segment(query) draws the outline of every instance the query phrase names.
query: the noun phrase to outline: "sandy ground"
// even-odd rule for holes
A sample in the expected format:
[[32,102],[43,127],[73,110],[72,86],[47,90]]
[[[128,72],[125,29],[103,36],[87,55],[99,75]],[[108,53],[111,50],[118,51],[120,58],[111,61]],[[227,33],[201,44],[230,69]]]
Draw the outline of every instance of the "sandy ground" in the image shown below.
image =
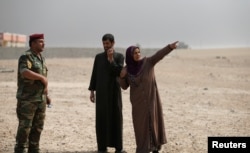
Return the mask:
[[[203,153],[207,152],[207,140],[208,136],[250,136],[250,49],[225,49],[223,50],[176,50],[157,64],[155,68],[156,77],[161,98],[163,105],[166,130],[168,142],[162,149],[161,153]],[[46,60],[49,70],[49,89],[53,102],[53,108],[47,108],[47,113],[44,131],[43,131],[40,144],[42,152],[51,153],[96,153],[95,120],[95,105],[89,101],[89,91],[87,90],[92,69],[93,58],[86,58],[62,59],[55,58]],[[16,82],[17,60],[0,60],[0,153],[9,153],[13,152],[17,127],[16,106]],[[135,153],[135,141],[131,113],[131,105],[129,101],[129,90],[123,92],[124,138],[124,149],[131,153]],[[108,148],[108,152],[114,152],[114,148]],[[14,72],[8,71],[9,70],[14,70]]]

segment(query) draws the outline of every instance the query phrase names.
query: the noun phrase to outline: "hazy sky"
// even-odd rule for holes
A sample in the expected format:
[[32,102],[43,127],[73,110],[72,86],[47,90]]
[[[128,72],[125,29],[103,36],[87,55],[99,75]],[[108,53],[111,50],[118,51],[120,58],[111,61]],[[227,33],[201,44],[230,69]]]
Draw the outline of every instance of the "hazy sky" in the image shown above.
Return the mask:
[[250,47],[250,0],[154,0],[38,0],[0,0],[0,32],[20,33],[28,35],[32,33],[44,33],[45,37],[46,45],[50,47],[102,47],[101,38],[105,33],[112,33],[115,37],[117,47],[127,47],[133,44],[139,44],[143,47],[162,47],[171,42],[178,40],[186,43],[193,48],[220,47]]

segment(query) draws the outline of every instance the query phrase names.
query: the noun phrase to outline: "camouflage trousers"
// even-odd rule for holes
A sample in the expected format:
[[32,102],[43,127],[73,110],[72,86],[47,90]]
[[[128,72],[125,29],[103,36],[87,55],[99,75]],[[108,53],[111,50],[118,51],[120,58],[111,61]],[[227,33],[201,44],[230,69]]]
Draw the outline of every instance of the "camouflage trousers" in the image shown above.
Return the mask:
[[18,126],[16,137],[15,153],[24,153],[26,148],[28,148],[29,152],[29,153],[33,153],[39,152],[39,146],[40,136],[44,126],[45,115],[46,107],[46,101],[40,102],[32,102],[28,101],[18,100],[17,105],[16,111],[19,123]]

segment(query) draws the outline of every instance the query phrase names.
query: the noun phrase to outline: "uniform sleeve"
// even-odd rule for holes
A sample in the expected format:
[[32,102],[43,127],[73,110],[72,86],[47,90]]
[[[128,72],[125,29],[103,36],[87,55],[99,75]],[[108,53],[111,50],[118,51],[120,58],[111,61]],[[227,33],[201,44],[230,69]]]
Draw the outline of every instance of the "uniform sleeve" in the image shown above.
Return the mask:
[[155,54],[148,58],[154,66],[156,63],[157,63],[172,51],[169,46],[167,46],[163,48],[156,52]]
[[96,89],[95,90],[96,86],[96,81],[97,71],[96,67],[97,63],[97,58],[96,56],[94,61],[92,73],[90,83],[88,90],[92,90],[95,91]]
[[18,69],[19,73],[22,73],[26,70],[31,69],[32,65],[30,60],[28,59],[26,55],[22,55],[19,59],[18,64]]
[[124,56],[121,54],[116,54],[114,58],[114,61],[111,63],[110,64],[112,70],[112,74],[116,76],[119,76],[124,64]]

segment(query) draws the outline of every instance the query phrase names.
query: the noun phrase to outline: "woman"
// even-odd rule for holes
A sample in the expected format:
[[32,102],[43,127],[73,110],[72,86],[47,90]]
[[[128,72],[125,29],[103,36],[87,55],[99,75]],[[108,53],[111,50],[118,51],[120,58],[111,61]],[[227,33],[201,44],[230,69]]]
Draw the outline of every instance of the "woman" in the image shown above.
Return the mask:
[[167,142],[166,139],[164,124],[162,108],[161,102],[158,91],[155,78],[154,68],[155,64],[159,62],[162,58],[168,54],[175,48],[178,41],[168,45],[155,53],[153,56],[141,58],[140,53],[139,47],[134,46],[130,46],[126,51],[126,66],[121,70],[119,82],[122,88],[125,90],[130,86],[130,99],[132,106],[132,111],[133,123],[136,141],[137,148],[136,149],[136,153],[147,153],[151,152],[156,153],[161,149],[161,145],[165,144]]

